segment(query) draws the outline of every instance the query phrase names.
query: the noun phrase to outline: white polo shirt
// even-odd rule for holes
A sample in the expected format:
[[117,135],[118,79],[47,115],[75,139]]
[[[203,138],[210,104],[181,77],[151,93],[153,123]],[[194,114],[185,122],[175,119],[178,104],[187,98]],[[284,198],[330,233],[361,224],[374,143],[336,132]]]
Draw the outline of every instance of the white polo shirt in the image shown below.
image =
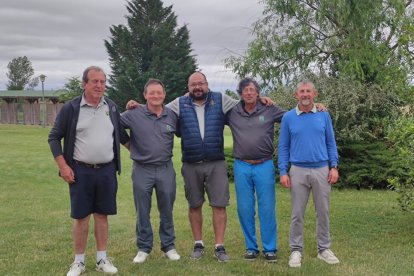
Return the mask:
[[113,142],[113,136],[114,128],[110,118],[108,105],[104,99],[104,97],[102,97],[97,107],[91,105],[87,103],[83,94],[80,104],[80,111],[76,129],[76,134],[74,152],[74,159],[85,163],[94,164],[106,163],[112,161],[114,157]]

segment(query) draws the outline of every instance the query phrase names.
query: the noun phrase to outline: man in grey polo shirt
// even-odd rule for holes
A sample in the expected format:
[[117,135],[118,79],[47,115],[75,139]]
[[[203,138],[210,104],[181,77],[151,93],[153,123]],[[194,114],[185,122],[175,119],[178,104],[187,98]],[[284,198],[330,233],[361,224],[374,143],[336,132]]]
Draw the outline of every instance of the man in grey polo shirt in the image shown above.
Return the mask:
[[121,121],[122,126],[129,129],[131,138],[130,144],[131,158],[133,162],[132,176],[134,200],[137,214],[136,237],[138,252],[132,262],[141,263],[145,262],[153,247],[153,234],[150,217],[152,192],[155,188],[157,199],[157,204],[160,215],[160,222],[159,231],[161,243],[161,249],[166,257],[172,260],[180,260],[179,256],[175,249],[175,238],[173,218],[173,206],[176,195],[176,174],[171,160],[175,134],[177,126],[177,115],[163,105],[166,95],[164,84],[160,80],[150,79],[144,86],[144,97],[147,102],[144,107],[126,111],[122,114]]
[[245,78],[239,82],[238,90],[241,100],[227,115],[227,122],[231,129],[233,138],[234,173],[238,216],[245,239],[246,251],[245,260],[254,260],[260,255],[256,236],[255,216],[256,196],[257,200],[261,236],[264,256],[268,262],[276,262],[277,240],[277,230],[275,204],[275,172],[273,160],[274,146],[274,122],[280,122],[285,111],[275,105],[265,106],[258,100],[260,89],[258,83],[250,78]]
[[[120,172],[120,143],[125,144],[128,140],[127,134],[119,124],[120,117],[118,109],[114,102],[104,96],[106,80],[106,76],[102,69],[92,65],[83,72],[82,85],[84,89],[83,95],[75,98],[64,105],[58,115],[54,125],[50,132],[48,142],[59,169],[60,176],[69,184],[71,204],[71,215],[73,219],[73,235],[75,255],[75,259],[67,275],[72,276],[79,275],[85,271],[85,253],[88,236],[90,213],[94,218],[94,230],[97,250],[96,269],[101,272],[113,274],[117,273],[117,269],[106,256],[108,233],[108,215],[116,214],[116,202],[117,184],[116,171]],[[62,151],[61,139],[65,140]]]

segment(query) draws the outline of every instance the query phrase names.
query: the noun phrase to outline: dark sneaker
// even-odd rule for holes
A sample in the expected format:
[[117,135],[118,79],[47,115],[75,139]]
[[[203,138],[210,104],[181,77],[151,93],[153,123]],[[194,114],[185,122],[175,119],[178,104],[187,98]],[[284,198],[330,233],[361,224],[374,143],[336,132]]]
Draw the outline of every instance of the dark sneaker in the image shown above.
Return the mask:
[[219,246],[215,249],[215,253],[214,254],[218,261],[221,262],[226,262],[230,259],[225,250],[224,246]]
[[204,254],[204,246],[200,243],[196,243],[194,247],[193,251],[190,256],[191,259],[197,260],[201,259]]
[[268,263],[269,262],[275,262],[277,261],[276,254],[275,252],[267,252],[263,254],[265,255],[264,256]]
[[254,261],[259,255],[259,252],[250,250],[247,250],[244,256],[244,260],[250,261]]

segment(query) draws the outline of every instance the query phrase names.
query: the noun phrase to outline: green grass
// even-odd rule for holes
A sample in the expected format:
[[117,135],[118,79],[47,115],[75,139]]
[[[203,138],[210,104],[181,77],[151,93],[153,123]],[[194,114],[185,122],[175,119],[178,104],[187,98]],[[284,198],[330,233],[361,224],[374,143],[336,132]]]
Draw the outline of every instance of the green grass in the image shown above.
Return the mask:
[[[180,171],[181,166],[179,143],[177,139],[174,154],[174,162],[177,173],[177,198],[174,211],[177,249],[182,256],[179,262],[171,262],[163,258],[159,248],[158,225],[159,221],[156,207],[153,208],[152,217],[156,243],[147,263],[133,266],[132,259],[136,255],[135,236],[135,215],[130,177],[131,162],[127,152],[123,149],[123,173],[119,179],[118,206],[118,215],[110,217],[110,237],[108,253],[113,257],[121,275],[284,275],[414,275],[414,214],[400,212],[397,207],[396,194],[390,191],[375,191],[333,190],[331,202],[331,222],[332,248],[342,262],[338,265],[330,266],[316,259],[315,222],[313,203],[309,203],[305,223],[305,249],[302,267],[298,269],[289,269],[286,263],[289,255],[288,238],[290,218],[290,193],[277,185],[277,218],[279,230],[279,242],[278,263],[269,265],[261,258],[254,262],[243,261],[244,242],[237,217],[234,190],[234,185],[231,185],[231,204],[228,209],[228,225],[226,233],[226,248],[232,260],[225,264],[218,263],[213,257],[213,236],[210,208],[206,205],[204,209],[204,240],[206,244],[206,255],[201,261],[192,261],[187,257],[194,246],[187,217],[187,208]],[[65,275],[68,267],[73,260],[68,187],[57,175],[57,169],[47,144],[47,136],[50,129],[34,126],[0,125],[0,275]],[[87,275],[99,275],[94,269],[95,252],[92,231],[90,237],[87,252]],[[226,129],[226,144],[231,144],[230,135]]]

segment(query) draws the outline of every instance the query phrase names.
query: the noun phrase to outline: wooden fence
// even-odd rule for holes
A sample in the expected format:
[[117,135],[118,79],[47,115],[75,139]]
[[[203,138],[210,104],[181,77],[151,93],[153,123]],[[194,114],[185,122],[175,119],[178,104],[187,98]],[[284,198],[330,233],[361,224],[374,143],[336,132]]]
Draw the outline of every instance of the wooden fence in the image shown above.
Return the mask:
[[14,102],[9,102],[3,101],[1,104],[1,118],[0,122],[3,124],[14,124],[37,125],[42,125],[45,119],[45,125],[53,125],[55,121],[57,115],[61,108],[63,104],[59,103],[47,102],[46,105],[46,116],[44,116],[44,104],[37,102],[26,102],[22,103]]

